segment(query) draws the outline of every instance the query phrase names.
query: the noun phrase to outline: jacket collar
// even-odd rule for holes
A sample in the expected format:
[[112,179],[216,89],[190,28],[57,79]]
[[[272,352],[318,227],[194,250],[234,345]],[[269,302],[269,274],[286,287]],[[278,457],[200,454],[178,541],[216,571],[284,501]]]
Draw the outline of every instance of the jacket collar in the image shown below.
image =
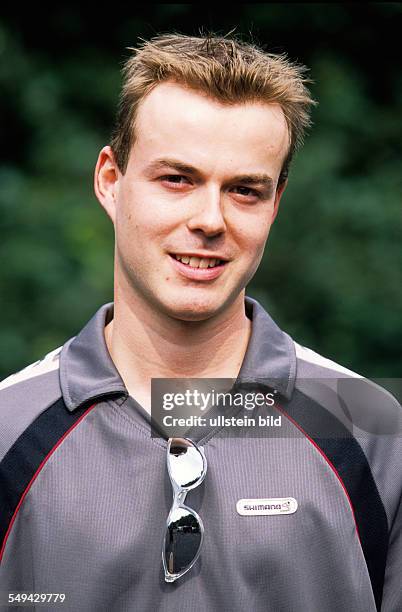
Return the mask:
[[[128,397],[128,392],[123,381],[112,360],[105,341],[104,328],[113,317],[113,303],[107,303],[101,307],[78,334],[65,343],[60,353],[60,380],[63,397],[67,407],[71,412],[85,403],[110,397]],[[245,296],[245,308],[247,315],[252,321],[252,330],[250,339],[237,381],[242,382],[259,381],[274,388],[287,399],[291,397],[295,383],[296,369],[296,357],[293,340],[280,329],[256,299]]]

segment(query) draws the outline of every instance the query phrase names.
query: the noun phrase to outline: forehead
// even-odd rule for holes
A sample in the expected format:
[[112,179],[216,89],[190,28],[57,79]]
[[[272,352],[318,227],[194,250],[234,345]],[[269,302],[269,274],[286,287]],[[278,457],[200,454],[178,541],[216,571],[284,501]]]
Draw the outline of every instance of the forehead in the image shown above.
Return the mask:
[[164,82],[155,87],[141,102],[137,111],[134,148],[137,155],[148,157],[153,155],[164,156],[181,155],[195,163],[206,163],[212,159],[216,162],[224,160],[227,164],[231,160],[236,164],[262,164],[277,161],[280,166],[288,149],[289,139],[287,124],[281,107],[277,103],[251,102],[231,104],[224,104],[201,93],[172,82]]

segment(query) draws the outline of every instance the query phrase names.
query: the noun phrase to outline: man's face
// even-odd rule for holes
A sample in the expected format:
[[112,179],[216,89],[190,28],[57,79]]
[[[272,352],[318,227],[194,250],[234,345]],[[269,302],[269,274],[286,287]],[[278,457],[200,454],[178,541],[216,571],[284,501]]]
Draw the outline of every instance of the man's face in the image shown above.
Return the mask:
[[190,321],[204,320],[221,312],[237,299],[254,274],[261,260],[270,228],[276,214],[282,190],[277,190],[277,181],[288,146],[288,130],[282,110],[275,104],[249,103],[226,106],[170,81],[157,86],[143,101],[138,110],[136,125],[136,139],[131,151],[126,174],[118,172],[111,215],[115,226],[116,246],[116,280],[126,299],[133,303],[140,300],[150,308],[178,319]]

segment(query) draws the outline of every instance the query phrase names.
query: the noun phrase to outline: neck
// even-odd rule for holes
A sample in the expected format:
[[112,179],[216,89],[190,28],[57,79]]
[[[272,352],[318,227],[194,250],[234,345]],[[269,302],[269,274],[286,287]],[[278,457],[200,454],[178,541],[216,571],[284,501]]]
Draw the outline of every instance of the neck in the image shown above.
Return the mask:
[[225,311],[205,321],[181,321],[152,309],[140,299],[125,300],[116,288],[114,302],[114,319],[105,327],[105,339],[112,358],[130,394],[134,397],[146,394],[150,389],[151,378],[236,378],[240,369],[251,333],[251,322],[246,316],[244,306],[244,290],[238,297]]

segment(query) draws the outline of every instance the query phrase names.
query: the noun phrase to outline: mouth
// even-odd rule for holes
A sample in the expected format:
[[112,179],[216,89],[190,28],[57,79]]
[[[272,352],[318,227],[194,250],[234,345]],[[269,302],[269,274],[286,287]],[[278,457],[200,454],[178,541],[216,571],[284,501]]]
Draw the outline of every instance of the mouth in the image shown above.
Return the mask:
[[213,280],[222,274],[226,268],[229,262],[223,259],[202,257],[197,257],[193,255],[186,255],[171,253],[169,253],[172,264],[175,269],[181,276],[193,281],[209,281]]
[[223,265],[228,262],[223,259],[202,257],[187,255],[182,255],[171,253],[170,252],[170,256],[174,259],[189,267],[197,269],[206,269],[218,267]]

